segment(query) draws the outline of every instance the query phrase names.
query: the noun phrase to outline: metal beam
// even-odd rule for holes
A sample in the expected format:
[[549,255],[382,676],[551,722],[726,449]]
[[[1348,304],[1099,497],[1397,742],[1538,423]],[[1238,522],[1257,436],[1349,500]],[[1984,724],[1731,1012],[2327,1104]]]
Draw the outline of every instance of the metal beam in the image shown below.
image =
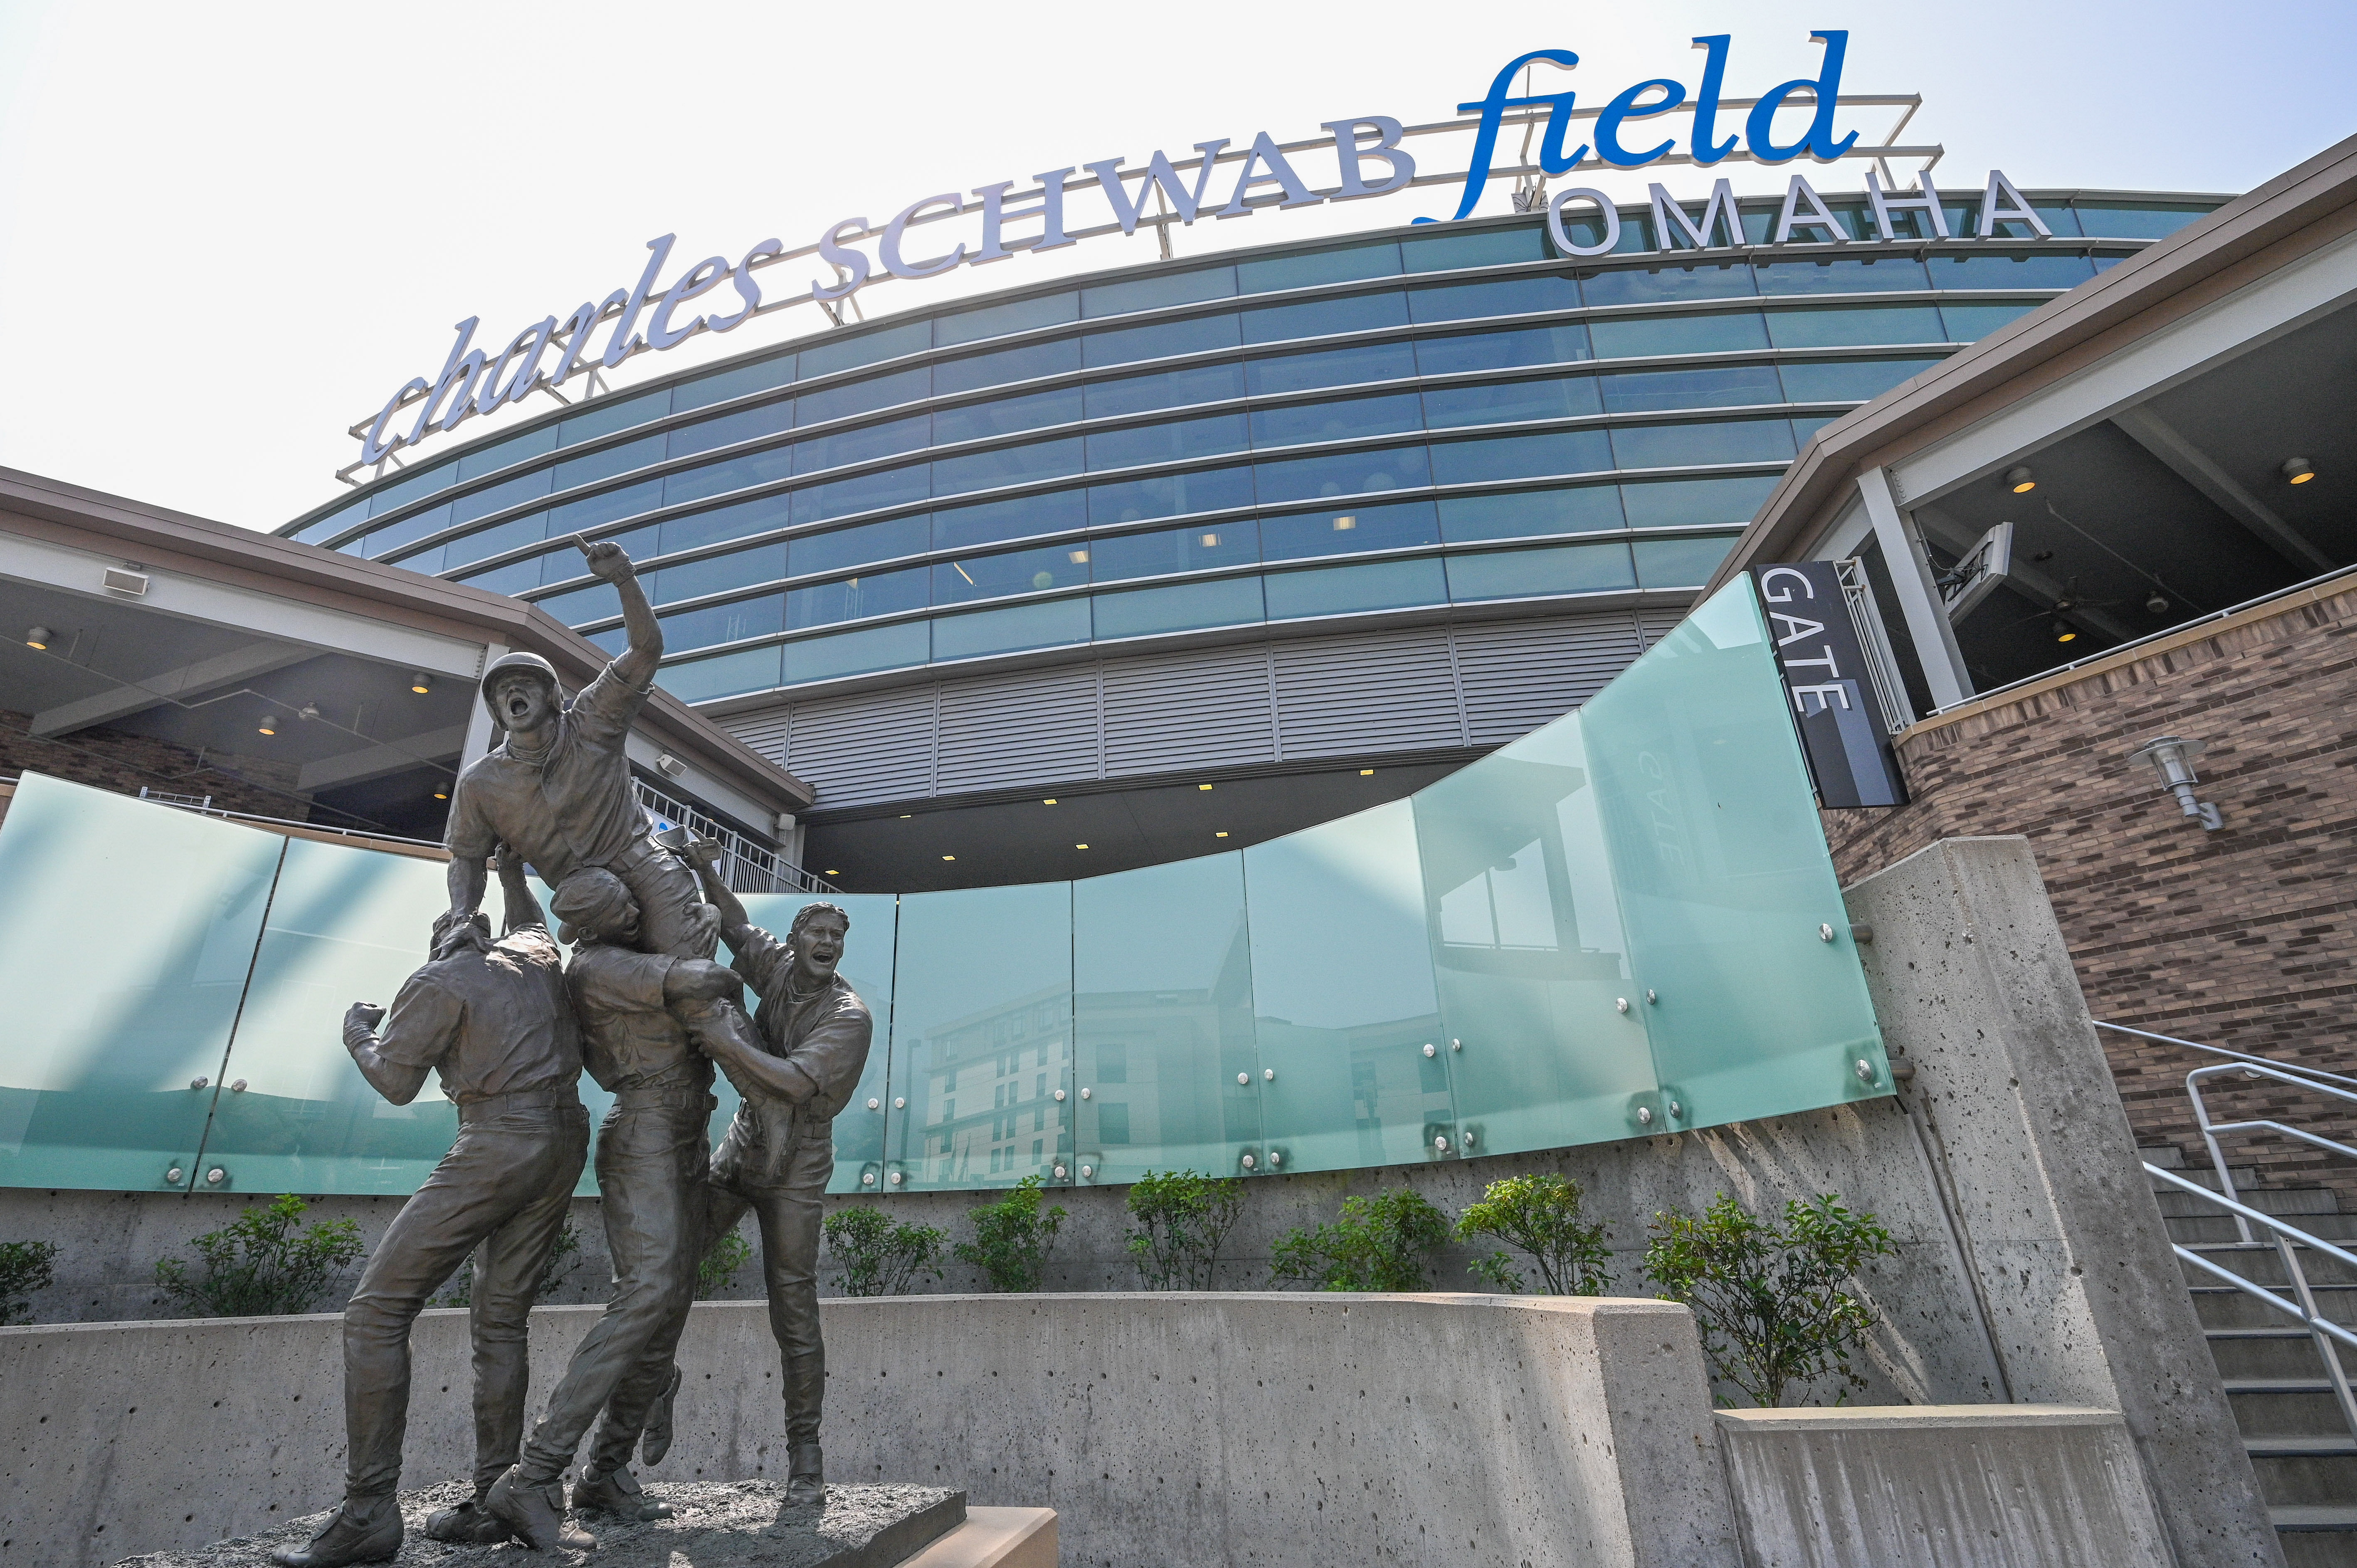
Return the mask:
[[1900,510],[1889,472],[1878,467],[1860,475],[1856,485],[1878,540],[1935,711],[1954,705],[1972,694],[1970,679],[1936,589],[1928,556],[1908,517]]
[[2330,571],[2339,564],[2301,534],[2147,405],[2138,405],[2115,413],[2112,422],[2153,456],[2287,561],[2312,573]]
[[110,722],[171,702],[183,702],[317,657],[317,650],[274,642],[253,644],[120,685],[116,689],[46,710],[34,716],[29,733],[38,737],[54,737]]
[[303,765],[298,776],[296,789],[306,793],[386,776],[446,757],[455,757],[466,741],[468,727],[463,723]]

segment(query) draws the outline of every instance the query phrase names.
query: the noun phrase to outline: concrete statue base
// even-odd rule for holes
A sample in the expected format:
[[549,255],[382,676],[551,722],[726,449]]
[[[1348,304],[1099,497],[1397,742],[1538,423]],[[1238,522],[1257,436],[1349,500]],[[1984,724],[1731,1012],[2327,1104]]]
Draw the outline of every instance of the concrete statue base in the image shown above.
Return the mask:
[[[833,1485],[823,1508],[789,1508],[782,1481],[649,1483],[646,1493],[675,1509],[672,1519],[632,1524],[593,1514],[578,1520],[599,1540],[594,1553],[559,1550],[544,1555],[551,1565],[595,1563],[598,1568],[732,1568],[757,1563],[774,1568],[897,1568],[915,1558],[949,1564],[1022,1562],[987,1549],[1006,1530],[969,1527],[964,1492],[909,1485]],[[452,1482],[400,1495],[407,1534],[393,1568],[458,1568],[517,1563],[519,1551],[511,1545],[448,1545],[425,1537],[425,1523],[431,1511],[460,1503],[472,1494],[468,1483]],[[121,1568],[267,1568],[272,1549],[306,1542],[329,1518],[325,1512],[264,1532],[192,1549],[124,1559]],[[947,1552],[970,1532],[980,1551]]]

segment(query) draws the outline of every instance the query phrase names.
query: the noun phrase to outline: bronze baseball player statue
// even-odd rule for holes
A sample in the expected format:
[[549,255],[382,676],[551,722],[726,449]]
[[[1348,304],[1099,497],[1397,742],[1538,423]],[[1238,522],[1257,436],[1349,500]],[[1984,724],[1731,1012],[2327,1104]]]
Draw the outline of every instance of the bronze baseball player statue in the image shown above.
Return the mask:
[[[458,1111],[459,1131],[451,1148],[387,1229],[344,1312],[348,1487],[341,1508],[307,1547],[273,1552],[282,1568],[331,1568],[393,1559],[404,1539],[397,1496],[409,1394],[411,1327],[428,1297],[480,1246],[471,1300],[478,1499],[516,1459],[525,1415],[528,1318],[539,1276],[558,1237],[586,1155],[589,1122],[576,1089],[583,1057],[559,970],[561,958],[514,854],[500,855],[506,930],[495,942],[479,913],[436,918],[431,960],[403,984],[390,1010],[356,1003],[345,1015],[344,1043],[369,1083],[394,1105],[411,1102],[432,1070]],[[428,1534],[449,1542],[499,1542],[510,1530],[471,1501],[429,1520]]]

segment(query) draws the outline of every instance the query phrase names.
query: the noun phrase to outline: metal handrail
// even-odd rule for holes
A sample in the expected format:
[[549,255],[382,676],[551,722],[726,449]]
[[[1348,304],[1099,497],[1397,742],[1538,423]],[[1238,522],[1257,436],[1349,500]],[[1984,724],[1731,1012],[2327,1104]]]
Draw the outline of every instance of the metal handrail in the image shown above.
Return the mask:
[[720,845],[721,879],[733,892],[760,894],[783,892],[823,895],[840,892],[834,886],[778,854],[752,841],[691,803],[668,794],[635,775],[631,780],[640,804],[659,825],[671,824],[685,828]]
[[2093,1020],[2096,1027],[2160,1043],[2169,1044],[2258,1066],[2268,1067],[2343,1084],[2357,1088],[2357,1079],[2293,1063],[2287,1063],[2214,1046],[2155,1033],[2100,1020]]
[[2268,1230],[2298,1299],[2288,1299],[2246,1277],[2233,1273],[2180,1244],[2172,1243],[2172,1251],[2181,1260],[2301,1321],[2316,1347],[2345,1423],[2352,1437],[2357,1437],[2357,1399],[2339,1356],[2336,1341],[2357,1348],[2357,1334],[2324,1316],[2319,1310],[2298,1249],[2310,1247],[2356,1270],[2357,1256],[2282,1219],[2202,1187],[2177,1174],[2146,1163],[2146,1173],[2195,1197],[2224,1207],[2233,1215],[2245,1242],[2250,1241],[2249,1224],[2254,1220]]

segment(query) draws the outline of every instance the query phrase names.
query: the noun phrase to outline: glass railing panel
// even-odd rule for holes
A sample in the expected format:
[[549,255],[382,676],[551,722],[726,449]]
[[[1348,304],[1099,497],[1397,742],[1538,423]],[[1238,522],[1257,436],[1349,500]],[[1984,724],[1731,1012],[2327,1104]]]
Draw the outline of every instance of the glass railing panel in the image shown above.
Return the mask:
[[1642,1014],[1618,1005],[1635,993],[1581,716],[1576,711],[1413,797],[1431,951],[1455,1091],[1461,1152],[1471,1156],[1609,1141],[1646,1132],[1637,1116],[1656,1086]]
[[[845,911],[850,923],[838,972],[868,1007],[873,1024],[871,1045],[863,1073],[851,1099],[834,1122],[835,1168],[827,1190],[838,1193],[882,1190],[890,1036],[895,975],[897,897],[888,894],[853,895],[836,893],[823,899]],[[801,894],[746,895],[741,899],[751,920],[782,940],[788,939],[796,913],[817,899]],[[715,1094],[722,1101],[713,1122],[714,1143],[718,1143],[735,1112],[737,1096],[724,1076],[716,1082]]]
[[1652,1041],[1668,1127],[1678,1129],[1766,1117],[1889,1093],[1890,1081],[1836,878],[1760,611],[1748,579],[1738,579],[1700,607],[1586,705],[1582,726],[1633,961],[1632,981]]
[[1265,1086],[1254,1037],[1251,956],[1241,854],[1232,853],[1082,880],[1072,885],[1077,1158],[1083,1184],[1130,1183],[1149,1171],[1191,1170],[1216,1176],[1243,1176],[1262,1165],[1260,1099]]
[[[406,978],[428,961],[433,921],[448,907],[446,862],[308,840],[289,840],[253,966],[253,978],[222,1075],[235,1089],[221,1094],[205,1143],[204,1164],[226,1173],[214,1190],[405,1194],[416,1190],[457,1134],[457,1114],[432,1074],[409,1105],[393,1106],[367,1083],[340,1044],[343,1014],[355,1001],[390,1007]],[[495,886],[484,906],[495,931],[502,928],[503,903]]]
[[1272,1164],[1284,1172],[1370,1167],[1437,1157],[1436,1139],[1457,1141],[1448,1050],[1440,1027],[1412,805],[1401,800],[1244,850],[1256,1049],[1261,1067],[1264,1132]]
[[285,839],[27,772],[19,779],[0,835],[0,993],[8,998],[8,1027],[0,1033],[0,1186],[144,1191],[203,1185],[194,1167]]
[[1055,1167],[1071,1155],[1071,884],[1062,882],[919,894],[901,898],[887,1123],[887,1191],[1005,1187],[1032,1174],[1055,1186]]

